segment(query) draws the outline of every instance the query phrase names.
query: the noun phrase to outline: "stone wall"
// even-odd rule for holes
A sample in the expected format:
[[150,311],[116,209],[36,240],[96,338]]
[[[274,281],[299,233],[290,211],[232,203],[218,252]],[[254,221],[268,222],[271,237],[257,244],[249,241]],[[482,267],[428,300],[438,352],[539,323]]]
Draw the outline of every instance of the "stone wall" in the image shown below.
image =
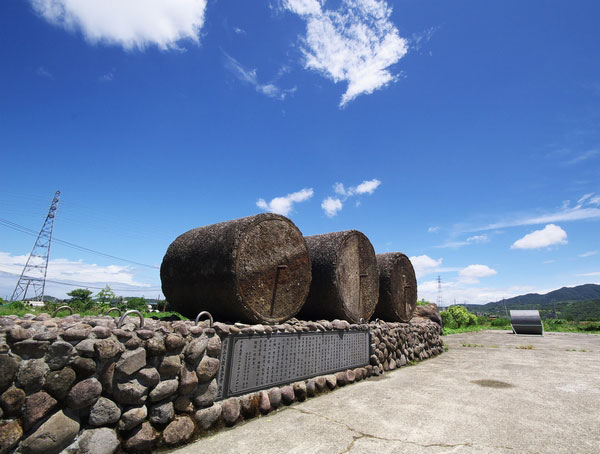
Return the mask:
[[[190,321],[167,322],[146,319],[146,326],[137,329],[137,318],[117,329],[116,320],[110,317],[81,317],[76,315],[60,318],[42,316],[0,317],[0,453],[17,452],[26,454],[81,453],[147,452],[188,442],[209,431],[229,426],[322,393],[438,354],[443,351],[440,325],[420,317],[407,324],[376,321],[361,325],[351,325],[344,321],[303,322],[293,319],[284,324],[272,326],[216,323],[210,328],[207,321],[195,325]],[[351,328],[371,330],[370,364],[363,367],[318,377],[216,402],[217,388],[216,380],[222,339],[229,334],[346,330]]]

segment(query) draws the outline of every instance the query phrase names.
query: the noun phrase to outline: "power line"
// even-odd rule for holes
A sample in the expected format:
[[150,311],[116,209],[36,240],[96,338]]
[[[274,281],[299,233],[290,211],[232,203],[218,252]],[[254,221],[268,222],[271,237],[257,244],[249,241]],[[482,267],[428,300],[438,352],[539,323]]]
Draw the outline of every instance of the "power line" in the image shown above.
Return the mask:
[[[96,230],[121,237],[126,236],[137,239],[142,237],[162,240],[166,237],[174,236],[177,232],[158,227],[156,223],[146,223],[142,224],[126,216],[111,216],[107,219],[106,207],[102,205],[102,210],[95,210],[96,204],[85,203],[61,196],[61,224],[65,223],[89,230]],[[17,222],[28,224],[21,216],[29,216],[40,211],[46,204],[41,201],[46,199],[36,195],[19,193],[3,190],[0,194],[0,210],[4,216],[11,217]],[[15,218],[12,213],[20,217]]]
[[[46,279],[46,282],[55,284],[59,285],[63,285],[73,287],[84,287],[93,289],[97,289],[101,290],[106,287],[101,287],[91,286],[84,282],[80,282],[74,281],[70,283],[48,279]],[[111,290],[120,291],[137,291],[144,290],[151,291],[160,290],[160,287],[145,287],[123,288],[115,288],[111,287]],[[15,276],[20,276],[19,274],[0,270],[0,273],[3,274]],[[23,276],[27,278],[29,276]]]
[[[155,269],[159,269],[159,267],[138,262],[108,254],[88,248],[54,237],[53,241],[62,245],[85,252],[91,253],[105,257],[114,259],[138,265]],[[35,231],[26,227],[2,218],[0,218],[0,225],[4,226],[23,233],[34,236],[38,235]]]
[[[4,264],[0,264],[0,273],[8,275],[19,276],[21,274],[17,272],[23,268],[17,265]],[[90,282],[83,281],[69,280],[67,281],[59,280],[48,279],[45,281],[62,285],[79,286],[87,287]],[[161,290],[161,288],[156,286],[147,287],[143,286],[137,286],[133,285],[129,288],[115,289],[116,290],[126,291],[137,290],[137,289],[142,290]],[[89,288],[101,288],[93,286]],[[97,282],[103,282],[102,280],[98,280]],[[107,281],[109,285],[111,283]]]

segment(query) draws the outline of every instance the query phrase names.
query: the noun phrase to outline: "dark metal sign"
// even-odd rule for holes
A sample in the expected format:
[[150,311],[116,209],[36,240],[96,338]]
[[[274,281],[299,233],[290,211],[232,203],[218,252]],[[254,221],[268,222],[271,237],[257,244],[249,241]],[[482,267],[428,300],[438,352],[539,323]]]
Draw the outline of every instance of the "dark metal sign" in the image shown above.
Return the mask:
[[320,375],[363,366],[369,363],[369,331],[352,330],[348,331],[259,334],[229,336],[223,339],[219,371],[217,376],[218,390],[218,399],[239,395]]
[[518,335],[522,334],[535,335],[544,335],[544,327],[538,310],[510,310],[511,324],[514,334]]

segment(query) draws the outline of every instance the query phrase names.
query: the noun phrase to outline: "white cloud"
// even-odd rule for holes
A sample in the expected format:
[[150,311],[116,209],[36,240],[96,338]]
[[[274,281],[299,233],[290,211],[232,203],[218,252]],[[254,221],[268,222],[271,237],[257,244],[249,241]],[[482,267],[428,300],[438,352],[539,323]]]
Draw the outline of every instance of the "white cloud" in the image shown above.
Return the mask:
[[114,71],[108,71],[110,72],[106,73],[99,77],[99,80],[102,82],[110,82],[114,80]]
[[391,9],[384,0],[343,0],[338,10],[323,9],[324,1],[312,0],[284,0],[284,7],[290,11],[299,15],[306,21],[306,35],[302,42],[306,68],[314,70],[335,82],[348,82],[348,87],[341,99],[340,107],[362,94],[369,94],[395,81],[398,77],[391,74],[387,68],[399,61],[407,52],[407,40],[399,36],[398,30],[390,20]]
[[466,241],[448,241],[440,245],[435,246],[435,247],[440,248],[459,248],[461,247],[470,244]]
[[[91,284],[105,282],[123,284],[134,286],[150,286],[135,281],[131,268],[124,266],[113,265],[101,266],[94,264],[89,264],[82,261],[73,261],[62,258],[58,258],[48,261],[47,279],[60,280],[68,280]],[[14,256],[6,252],[0,252],[0,266],[3,266],[4,270],[11,272],[15,270],[21,271],[27,260],[28,255]],[[33,264],[43,264],[42,259],[38,259],[37,263],[34,258],[30,263]]]
[[[140,295],[140,292],[160,292],[159,287],[137,281],[134,274],[134,270],[130,267],[114,265],[103,266],[87,263],[81,260],[75,261],[62,258],[57,258],[49,261],[47,271],[46,294],[63,298],[70,289],[81,287],[103,287],[108,284],[119,290],[121,294],[133,294]],[[29,255],[12,255],[7,252],[0,252],[0,270],[3,274],[0,280],[0,292],[10,297]],[[38,274],[33,269],[29,277],[43,277],[42,273]],[[41,259],[33,259],[32,264],[42,264]]]
[[458,248],[467,245],[473,244],[486,243],[490,241],[489,237],[486,233],[481,235],[476,235],[469,237],[465,240],[461,241],[448,241],[445,243],[435,247],[442,248]]
[[235,33],[241,35],[245,35],[246,33],[246,31],[238,27],[234,27],[233,29]]
[[410,259],[418,279],[419,278],[433,272],[437,271],[441,265],[443,260],[442,258],[434,259],[426,255],[419,256],[411,256]]
[[557,244],[567,244],[567,234],[562,228],[554,224],[548,224],[543,229],[535,231],[526,235],[522,238],[514,242],[510,249],[534,249],[548,247]]
[[583,151],[571,148],[563,147],[551,151],[545,154],[545,158],[550,160],[563,166],[575,165],[594,158],[600,154],[600,150],[596,149],[590,149]]
[[600,154],[600,150],[589,150],[579,154],[570,160],[565,163],[570,165],[577,164],[579,163],[593,158]]
[[241,81],[254,87],[257,92],[274,99],[284,100],[287,95],[296,91],[296,87],[289,89],[283,89],[277,86],[273,82],[261,84],[258,80],[256,69],[249,69],[245,67],[235,59],[223,51],[225,59],[225,67],[229,70]]
[[[581,208],[586,201],[587,200],[591,198],[594,194],[592,193],[587,193],[589,194],[584,194],[577,202],[576,208]],[[570,201],[566,201],[568,207],[569,202]]]
[[256,203],[256,205],[263,210],[287,216],[292,211],[294,203],[302,202],[308,200],[313,196],[314,192],[312,188],[305,188],[299,191],[289,194],[283,197],[277,197],[273,199],[268,204],[264,199],[260,198]]
[[337,198],[328,197],[322,201],[321,207],[324,211],[327,216],[331,218],[335,216],[342,208],[342,204],[341,200]]
[[523,216],[508,220],[490,224],[482,227],[467,229],[461,231],[473,232],[498,229],[510,227],[530,225],[545,224],[559,222],[574,221],[590,219],[600,219],[600,208],[593,207],[589,205],[600,205],[600,196],[593,197],[592,194],[587,194],[580,198],[576,206],[570,208],[570,201],[564,201],[559,211],[546,214],[531,216]]
[[[357,196],[365,194],[372,195],[375,190],[381,185],[381,181],[377,179],[370,180],[366,180],[355,187],[350,187],[346,188],[342,182],[336,182],[333,186],[334,192],[343,197],[343,202],[340,198],[329,197],[323,201],[321,206],[325,213],[328,217],[334,217],[343,208],[343,203],[350,197]],[[361,204],[360,200],[355,201],[355,206],[358,208]]]
[[53,77],[53,76],[47,69],[42,66],[41,66],[37,68],[36,73],[40,77],[52,79]]
[[36,0],[30,0],[37,13],[51,23],[70,31],[80,30],[90,43],[102,43],[121,46],[125,49],[142,49],[153,44],[162,50],[177,49],[179,40],[188,39],[196,43],[205,19],[206,0]]
[[[490,302],[500,301],[502,299],[533,292],[540,293],[545,293],[551,290],[539,289],[529,286],[513,286],[496,288],[473,286],[463,282],[458,281],[442,281],[442,302],[443,306],[448,306],[454,304],[484,304]],[[437,302],[438,288],[436,280],[431,280],[418,283],[418,298],[424,298],[428,301],[433,302]]]
[[473,264],[466,267],[459,272],[459,281],[466,283],[477,283],[482,278],[491,276],[497,274],[495,270],[491,268],[486,265],[477,264]]
[[589,273],[577,274],[577,276],[590,277],[596,277],[596,276],[600,277],[600,272],[591,272]]
[[466,241],[470,243],[481,243],[488,242],[489,240],[489,238],[487,234],[482,234],[484,235],[477,235],[469,237]]
[[367,194],[371,195],[382,183],[377,179],[372,180],[364,181],[355,188],[351,188],[351,192],[358,194]]
[[595,250],[591,251],[588,251],[584,253],[578,255],[578,257],[584,258],[587,257],[593,256],[597,254],[599,252]]
[[345,196],[346,198],[351,196],[367,194],[372,195],[377,188],[381,185],[381,181],[377,179],[370,180],[365,180],[361,183],[354,187],[350,187],[346,189],[342,183],[338,182],[334,184],[334,190],[337,194]]
[[422,45],[430,41],[438,28],[436,27],[430,27],[418,33],[413,33],[410,40],[410,45],[411,51],[417,51],[421,50]]
[[345,196],[347,195],[345,188],[343,184],[339,182],[338,182],[334,184],[334,190],[337,194]]
[[502,226],[495,226],[492,228],[497,228],[513,226],[542,224],[552,222],[572,221],[589,219],[600,218],[600,209],[592,208],[581,208],[575,207],[575,208],[563,210],[563,211],[546,215],[524,219],[510,224],[506,224]]
[[439,231],[440,229],[440,227],[438,226],[431,226],[428,228],[428,232],[431,233],[435,233]]

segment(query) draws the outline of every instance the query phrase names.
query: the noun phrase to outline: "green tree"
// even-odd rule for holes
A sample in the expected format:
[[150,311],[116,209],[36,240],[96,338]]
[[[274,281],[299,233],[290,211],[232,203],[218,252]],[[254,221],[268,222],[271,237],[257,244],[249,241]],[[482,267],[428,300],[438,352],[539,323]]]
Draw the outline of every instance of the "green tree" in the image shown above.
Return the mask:
[[449,307],[447,312],[449,312],[451,316],[457,327],[463,327],[477,324],[477,317],[471,313],[463,306],[454,305]]
[[457,325],[452,315],[449,310],[445,310],[440,312],[444,328],[457,328]]
[[148,303],[147,303],[145,298],[143,297],[134,297],[129,299],[128,299],[126,303],[126,309],[129,310],[137,310],[141,312],[147,312],[148,310]]
[[80,289],[75,289],[66,294],[71,297],[69,304],[73,309],[81,311],[84,310],[89,310],[94,304],[91,298],[92,291],[86,289],[78,288]]
[[107,303],[109,304],[116,298],[116,294],[112,291],[109,285],[106,285],[105,289],[100,290],[96,296],[96,299],[103,304]]

